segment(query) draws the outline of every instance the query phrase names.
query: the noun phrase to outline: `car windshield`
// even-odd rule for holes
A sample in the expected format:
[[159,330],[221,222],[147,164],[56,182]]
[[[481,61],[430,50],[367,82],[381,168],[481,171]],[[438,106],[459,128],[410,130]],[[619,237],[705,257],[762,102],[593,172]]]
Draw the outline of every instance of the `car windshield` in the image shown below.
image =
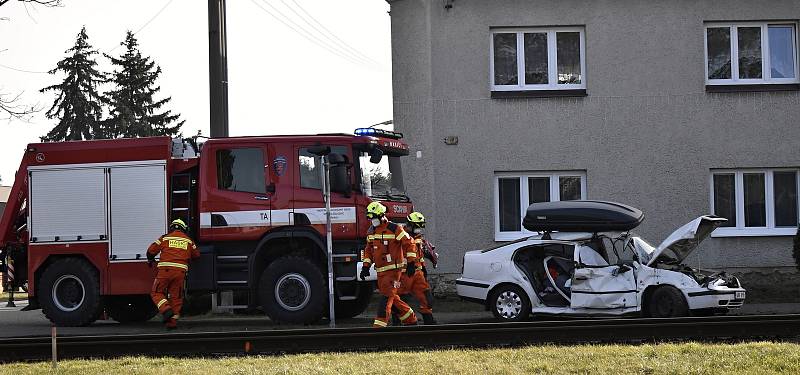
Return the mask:
[[360,184],[362,190],[364,194],[374,198],[391,200],[408,201],[405,191],[402,172],[400,162],[400,158],[396,156],[382,156],[379,163],[371,163],[369,154],[362,151],[359,155],[359,162],[361,179]]
[[636,236],[631,238],[631,243],[635,249],[636,252],[639,257],[639,261],[643,264],[649,263],[656,248],[649,244],[647,241],[640,237]]

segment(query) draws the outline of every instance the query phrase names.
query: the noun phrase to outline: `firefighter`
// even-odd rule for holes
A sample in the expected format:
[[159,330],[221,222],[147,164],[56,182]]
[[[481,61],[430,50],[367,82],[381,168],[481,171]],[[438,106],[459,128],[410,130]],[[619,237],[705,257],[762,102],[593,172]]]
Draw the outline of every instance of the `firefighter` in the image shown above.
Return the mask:
[[391,222],[385,217],[386,207],[378,202],[372,202],[367,207],[367,216],[371,221],[372,225],[367,236],[367,243],[364,250],[363,265],[360,276],[363,281],[369,274],[369,269],[374,263],[377,274],[377,285],[382,297],[378,307],[377,316],[373,323],[373,327],[378,328],[386,327],[393,310],[397,313],[403,325],[414,325],[417,321],[414,311],[404,302],[400,299],[397,293],[400,286],[401,274],[407,263],[413,266],[416,261],[416,255],[411,237],[405,232],[401,226]]
[[414,297],[419,303],[420,307],[419,312],[421,313],[425,325],[436,324],[432,311],[433,300],[429,283],[426,281],[427,271],[425,264],[425,256],[431,259],[432,264],[435,269],[438,258],[432,245],[426,241],[422,232],[425,225],[425,218],[420,212],[413,212],[407,216],[408,227],[413,234],[417,262],[415,264],[409,263],[407,270],[403,274],[401,281],[401,287],[399,291],[402,300],[407,302],[409,295]]
[[151,298],[163,317],[163,321],[167,329],[177,329],[177,321],[180,316],[181,307],[183,302],[183,292],[185,276],[188,270],[188,262],[200,256],[199,252],[195,244],[187,234],[188,228],[184,221],[180,219],[172,220],[169,227],[170,232],[158,239],[148,247],[147,253],[148,265],[152,266],[155,261],[156,255],[161,254],[157,265],[158,271],[151,292]]

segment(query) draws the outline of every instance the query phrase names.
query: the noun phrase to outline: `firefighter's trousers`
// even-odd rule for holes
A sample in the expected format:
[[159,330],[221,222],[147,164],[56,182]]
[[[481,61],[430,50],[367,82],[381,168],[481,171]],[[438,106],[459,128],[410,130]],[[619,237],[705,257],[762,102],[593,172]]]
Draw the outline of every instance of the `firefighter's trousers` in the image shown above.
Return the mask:
[[405,272],[402,273],[401,282],[401,287],[397,293],[402,296],[410,293],[420,304],[420,313],[425,314],[432,314],[432,297],[429,283],[428,283],[422,270],[418,269],[410,278]]
[[409,325],[416,324],[417,320],[416,316],[410,306],[401,300],[398,295],[398,289],[401,270],[389,270],[378,273],[377,282],[378,289],[382,296],[378,309],[377,316],[372,326],[377,328],[386,327],[393,311],[398,314],[401,321],[404,325]]
[[159,267],[158,272],[151,291],[151,297],[158,310],[162,314],[172,309],[173,315],[172,322],[168,322],[168,324],[172,323],[179,318],[180,313],[183,302],[183,290],[186,271],[181,269],[170,267]]

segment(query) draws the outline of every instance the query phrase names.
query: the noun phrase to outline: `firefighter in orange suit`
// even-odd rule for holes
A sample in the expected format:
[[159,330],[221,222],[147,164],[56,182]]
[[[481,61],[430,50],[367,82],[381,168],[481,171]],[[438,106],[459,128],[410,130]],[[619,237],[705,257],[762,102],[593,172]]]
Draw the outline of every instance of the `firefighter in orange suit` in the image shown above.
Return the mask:
[[157,265],[158,271],[151,292],[151,298],[163,317],[163,321],[167,329],[176,329],[183,301],[183,292],[185,276],[188,270],[188,264],[191,259],[199,258],[200,254],[195,244],[187,234],[188,226],[180,219],[171,221],[169,233],[161,237],[149,246],[147,253],[148,264],[152,266],[155,261],[156,255],[161,254]]
[[408,303],[408,296],[411,295],[419,302],[420,307],[419,312],[421,313],[425,325],[436,324],[432,311],[433,300],[430,286],[426,279],[425,256],[430,257],[433,262],[434,268],[436,265],[435,250],[424,238],[422,231],[425,225],[425,218],[420,212],[412,212],[407,218],[408,226],[414,237],[416,264],[409,263],[407,270],[403,274],[401,280],[401,287],[398,293],[400,294],[403,301]]
[[377,285],[382,297],[378,309],[377,315],[372,327],[379,328],[386,327],[393,311],[397,314],[403,325],[414,325],[417,321],[414,311],[398,297],[401,275],[407,263],[413,264],[416,260],[413,242],[410,236],[405,232],[401,226],[391,222],[385,217],[386,207],[378,202],[372,202],[367,207],[367,216],[372,223],[368,236],[363,258],[363,267],[360,274],[362,281],[369,275],[369,269],[374,263],[377,274]]

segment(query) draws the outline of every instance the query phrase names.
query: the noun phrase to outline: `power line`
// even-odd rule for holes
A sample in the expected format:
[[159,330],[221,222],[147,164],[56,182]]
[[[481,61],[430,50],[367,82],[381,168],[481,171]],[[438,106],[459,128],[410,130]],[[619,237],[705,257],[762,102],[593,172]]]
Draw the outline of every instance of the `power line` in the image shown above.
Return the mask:
[[[285,14],[266,1],[262,0],[264,4],[270,7],[273,11],[269,10],[254,0],[251,0],[256,6],[276,20],[284,25],[307,40],[328,51],[352,63],[359,65],[366,65],[364,62],[331,46],[327,43],[317,37],[285,15]],[[276,15],[274,12],[278,13],[280,16]]]
[[[136,35],[144,29],[160,15],[174,0],[170,0],[162,7],[146,22],[137,30],[132,34]],[[117,49],[121,44],[118,44],[113,48],[108,52],[110,53]]]
[[6,65],[0,64],[0,67],[11,70],[24,73],[39,74],[47,74],[50,72],[44,71],[35,71],[22,69],[11,67]]
[[[359,56],[364,59],[373,64],[380,65],[378,62],[351,46],[326,27],[312,15],[295,0],[291,0],[301,12],[313,21],[313,23],[308,21],[304,16],[297,13],[285,0],[281,0],[286,6],[321,34],[328,39],[341,46],[352,53]],[[314,23],[320,27],[324,32],[315,26]]]

